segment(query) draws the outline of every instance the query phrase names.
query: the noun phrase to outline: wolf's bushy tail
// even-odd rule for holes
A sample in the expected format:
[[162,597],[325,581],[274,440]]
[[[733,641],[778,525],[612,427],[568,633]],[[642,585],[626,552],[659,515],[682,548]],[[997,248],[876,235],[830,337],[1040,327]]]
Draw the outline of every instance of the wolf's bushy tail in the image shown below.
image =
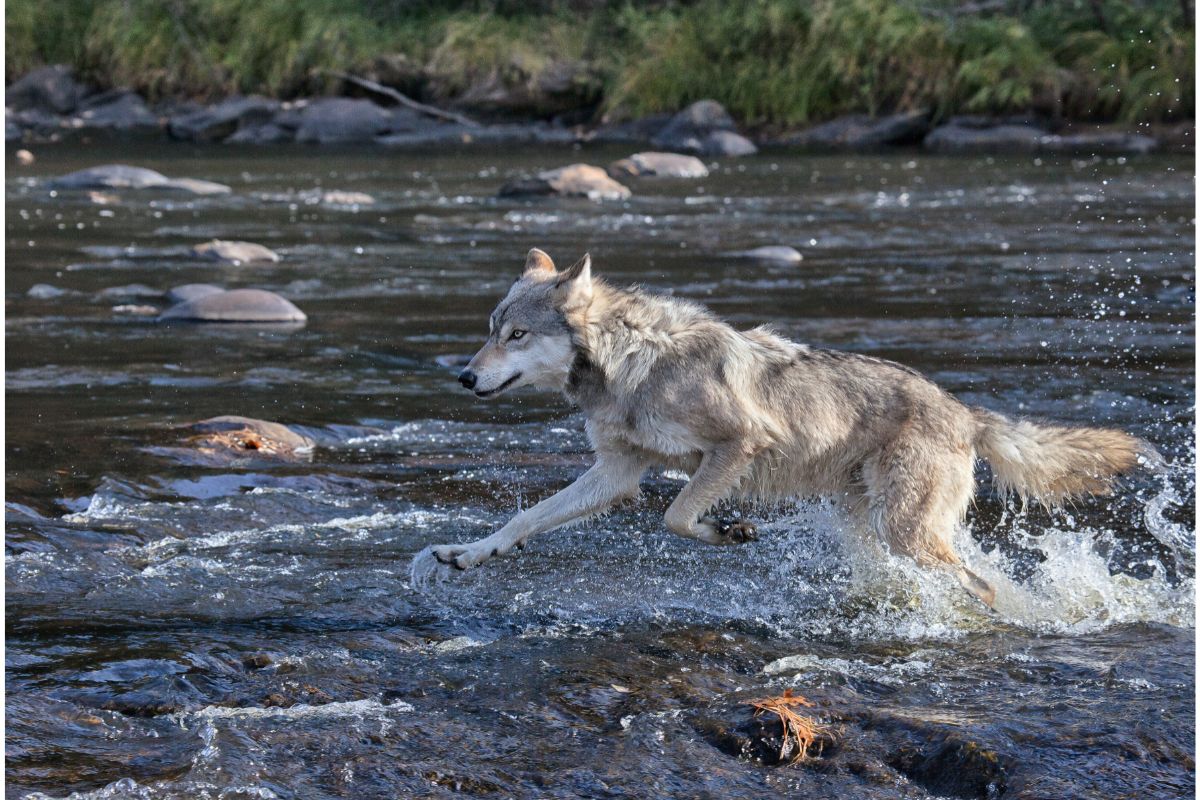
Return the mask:
[[972,410],[978,424],[975,443],[978,453],[991,464],[997,487],[1003,493],[1015,493],[1023,499],[1035,499],[1048,506],[1089,494],[1108,494],[1112,489],[1116,478],[1139,467],[1160,469],[1164,461],[1149,443],[1125,432],[1113,429],[1063,426],[1011,419],[1000,414],[977,408]]

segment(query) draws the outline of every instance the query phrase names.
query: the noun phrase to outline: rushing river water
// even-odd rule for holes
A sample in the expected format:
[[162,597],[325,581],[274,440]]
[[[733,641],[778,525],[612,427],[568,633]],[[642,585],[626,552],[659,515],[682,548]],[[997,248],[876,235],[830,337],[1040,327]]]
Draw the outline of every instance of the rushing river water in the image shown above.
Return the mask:
[[[94,145],[44,147],[32,168],[9,163],[7,194],[7,772],[9,796],[177,798],[379,798],[458,795],[577,797],[1188,797],[1194,784],[1193,165],[1189,157],[1083,160],[767,154],[722,164],[704,181],[635,180],[627,203],[495,199],[506,176],[581,160],[604,164],[628,150],[415,153]],[[568,481],[589,463],[581,420],[558,396],[524,391],[485,405],[455,385],[454,357],[473,352],[486,334],[488,313],[536,244],[565,264],[589,249],[600,276],[701,300],[741,327],[767,322],[799,341],[880,355],[918,368],[966,402],[1018,414],[1122,427],[1154,441],[1172,464],[1167,478],[1134,477],[1115,495],[1051,514],[981,495],[961,544],[973,569],[1001,588],[1000,614],[989,615],[950,580],[884,554],[824,504],[760,513],[761,541],[719,550],[671,536],[660,520],[681,476],[649,476],[640,502],[580,528],[544,534],[518,555],[414,587],[408,564],[426,544],[473,540]],[[158,302],[153,293],[195,281],[277,290],[309,314],[298,329],[156,324],[112,307]],[[777,767],[737,756],[749,718],[745,701],[791,689],[809,699],[838,742],[806,763]],[[318,442],[308,459],[215,461],[195,451],[182,424],[224,413],[288,422]],[[232,195],[201,198],[113,190],[116,202],[98,205],[84,192],[50,192],[45,178],[117,160],[233,185]],[[214,237],[261,242],[283,255],[278,264],[226,266],[191,258],[189,246]],[[769,243],[797,246],[804,262],[780,266],[721,255]],[[357,208],[310,204],[297,193],[318,188],[369,192],[377,203]]]

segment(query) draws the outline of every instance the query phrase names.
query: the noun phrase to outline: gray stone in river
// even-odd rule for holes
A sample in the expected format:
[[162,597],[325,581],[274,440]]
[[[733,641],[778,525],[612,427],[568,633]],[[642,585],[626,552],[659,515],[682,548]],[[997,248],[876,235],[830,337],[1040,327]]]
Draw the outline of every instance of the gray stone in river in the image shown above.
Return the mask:
[[279,108],[279,102],[256,96],[233,96],[213,106],[196,110],[190,110],[171,118],[168,127],[169,134],[174,138],[201,142],[223,140],[243,128],[260,126],[268,123]]
[[674,116],[651,140],[652,145],[666,150],[687,152],[711,156],[739,156],[757,153],[757,146],[736,132],[733,120],[723,106],[712,100],[703,100],[694,103]]
[[803,259],[803,255],[791,246],[764,246],[748,250],[727,252],[726,256],[784,263],[800,263]]
[[193,254],[206,259],[235,263],[246,263],[266,261],[277,262],[281,259],[275,252],[264,246],[252,242],[220,240],[215,239],[208,242],[199,244],[192,248]]
[[115,131],[125,133],[147,133],[159,130],[160,124],[158,116],[152,112],[141,97],[130,90],[119,89],[91,97],[81,105],[76,115],[70,122],[71,127],[80,130]]
[[174,189],[204,195],[229,193],[232,189],[225,185],[208,181],[186,178],[171,179],[154,170],[126,165],[116,164],[94,167],[77,171],[51,180],[49,185],[54,188],[71,189],[115,188],[130,189]]
[[505,184],[499,192],[500,196],[533,196],[544,195],[586,197],[593,200],[616,200],[629,198],[631,193],[628,188],[614,180],[601,168],[585,164],[574,164],[543,172],[534,177],[515,179]]
[[191,283],[174,287],[167,292],[165,296],[168,301],[173,304],[184,303],[208,295],[224,292],[224,288],[210,284],[202,283]]
[[208,455],[231,457],[250,455],[260,458],[291,459],[310,454],[315,441],[280,423],[233,415],[223,415],[193,423],[190,427],[204,435],[194,438],[193,443]]
[[71,68],[65,65],[54,65],[35,69],[23,76],[6,89],[6,108],[16,111],[36,110],[57,114],[68,114],[75,110],[81,99],[87,94],[87,89],[75,80]]
[[170,180],[159,172],[144,168],[117,164],[99,166],[77,171],[51,180],[50,185],[57,188],[76,189],[101,188],[126,188],[139,189],[160,186]]
[[163,312],[159,319],[163,321],[186,321],[242,323],[288,323],[303,322],[307,319],[305,314],[288,300],[272,292],[256,289],[238,289],[205,294],[175,305]]
[[873,117],[865,115],[852,115],[839,118],[783,137],[779,140],[780,144],[805,148],[862,150],[887,146],[917,143],[928,133],[930,125],[930,113],[925,111],[899,113],[882,117]]
[[611,164],[608,171],[612,176],[651,176],[685,178],[702,178],[708,176],[708,169],[702,161],[694,156],[667,152],[640,152]]
[[392,116],[389,111],[368,100],[343,98],[322,98],[307,104],[300,112],[295,138],[297,142],[331,143],[368,141],[390,130]]
[[953,124],[938,127],[926,136],[923,143],[925,149],[935,152],[977,153],[994,152],[1034,152],[1041,148],[1044,140],[1051,136],[1046,130],[1030,125],[1004,124],[983,128]]

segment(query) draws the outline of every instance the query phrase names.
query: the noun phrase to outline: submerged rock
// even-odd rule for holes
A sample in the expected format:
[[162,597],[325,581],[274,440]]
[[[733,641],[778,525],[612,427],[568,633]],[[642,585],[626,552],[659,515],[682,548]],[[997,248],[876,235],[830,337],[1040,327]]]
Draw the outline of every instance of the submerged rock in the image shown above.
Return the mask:
[[68,294],[67,290],[62,289],[49,284],[39,283],[31,287],[26,291],[26,296],[37,300],[54,299],[62,296]]
[[163,312],[159,319],[163,321],[181,321],[247,323],[289,323],[304,322],[307,316],[291,302],[273,292],[257,289],[237,289],[229,291],[210,292],[175,305]]
[[320,193],[319,201],[323,204],[338,206],[347,206],[370,205],[375,203],[375,199],[370,195],[362,192],[350,191],[331,190]]
[[214,195],[231,193],[232,189],[227,185],[205,180],[189,178],[170,178],[166,183],[148,188],[177,190],[199,195]]
[[675,115],[651,140],[651,144],[665,150],[686,152],[714,156],[739,156],[757,153],[757,147],[735,131],[733,121],[723,106],[712,100],[703,100],[697,102]]
[[649,176],[686,178],[700,178],[707,177],[709,173],[704,163],[694,156],[667,152],[639,152],[611,164],[608,171],[613,177],[628,176],[640,177]]
[[574,164],[540,173],[536,177],[515,179],[505,184],[498,194],[503,197],[514,196],[533,196],[548,195],[570,197],[586,197],[593,200],[614,200],[625,199],[631,196],[630,190],[613,179],[601,168],[585,164]]
[[186,302],[205,296],[225,292],[225,288],[214,285],[203,283],[191,283],[174,287],[165,294],[167,301],[174,304]]
[[196,245],[191,249],[194,255],[211,260],[233,263],[270,262],[278,262],[280,258],[277,253],[264,246],[252,242],[221,240],[214,239],[208,242]]
[[779,144],[804,148],[861,150],[887,146],[919,143],[930,129],[930,113],[923,111],[917,111],[878,117],[863,115],[852,115],[839,118],[780,138]]
[[800,263],[803,259],[802,254],[790,246],[774,245],[776,246],[766,246],[740,251],[732,251],[725,254],[730,257],[752,259],[766,261],[772,261],[784,263]]
[[223,415],[193,423],[190,427],[200,434],[188,440],[205,455],[213,459],[247,457],[281,460],[297,460],[311,455],[313,440],[280,423],[233,415]]

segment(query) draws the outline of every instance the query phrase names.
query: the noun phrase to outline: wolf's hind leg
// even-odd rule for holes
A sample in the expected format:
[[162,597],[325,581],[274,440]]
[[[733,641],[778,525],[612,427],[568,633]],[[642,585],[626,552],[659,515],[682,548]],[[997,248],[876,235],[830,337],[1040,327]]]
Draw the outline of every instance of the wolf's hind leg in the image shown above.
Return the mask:
[[911,557],[922,566],[949,570],[967,591],[990,608],[994,606],[996,590],[980,577],[965,567],[953,546],[954,533],[963,520],[974,491],[973,455],[969,449],[931,453],[927,448],[899,443],[868,465],[866,473],[868,512],[872,526],[893,552]]
[[699,467],[666,511],[664,521],[669,530],[679,535],[715,545],[737,544],[756,539],[757,535],[753,525],[744,521],[723,524],[707,514],[714,504],[729,497],[751,464],[754,455],[736,443],[717,447],[704,454]]

